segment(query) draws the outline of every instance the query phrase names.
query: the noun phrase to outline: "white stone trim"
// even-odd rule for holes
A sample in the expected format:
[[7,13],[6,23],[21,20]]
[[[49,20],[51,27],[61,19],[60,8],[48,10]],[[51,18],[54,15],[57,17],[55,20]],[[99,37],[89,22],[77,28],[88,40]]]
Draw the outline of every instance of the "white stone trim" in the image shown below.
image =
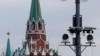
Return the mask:
[[29,50],[28,45],[27,43],[26,49],[26,53],[24,54],[29,55]]
[[35,49],[34,55],[36,56],[37,55],[37,51]]
[[44,49],[43,48],[42,55],[45,56],[46,54],[46,53]]
[[26,34],[46,34],[45,30],[44,33],[41,31],[36,32],[34,31],[28,32],[30,31],[26,31]]
[[36,42],[39,42],[37,41],[42,40],[44,43],[45,41],[41,38],[41,34],[40,37]]
[[32,41],[32,43],[30,41],[30,45],[31,44],[36,44],[36,41]]

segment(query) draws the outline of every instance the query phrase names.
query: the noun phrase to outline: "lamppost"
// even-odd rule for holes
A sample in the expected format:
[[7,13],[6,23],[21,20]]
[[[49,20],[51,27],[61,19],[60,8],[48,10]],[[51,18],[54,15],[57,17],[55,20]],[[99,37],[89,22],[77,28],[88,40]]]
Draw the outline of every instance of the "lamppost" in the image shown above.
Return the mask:
[[[68,41],[69,37],[68,34],[64,34],[62,38],[63,38],[63,41],[60,43],[64,43],[64,45],[59,45],[62,46],[69,46],[76,54],[76,56],[81,56],[81,53],[87,48],[85,47],[91,46],[95,46],[91,44],[94,44],[93,40],[93,36],[91,35],[95,32],[93,31],[97,28],[91,27],[82,27],[82,15],[80,15],[80,0],[75,0],[76,8],[76,13],[73,17],[73,25],[71,28],[70,26],[68,30],[71,34],[75,34],[76,35],[74,39],[73,37],[73,44],[66,44],[71,42]],[[81,43],[81,39],[80,41],[81,37],[80,36],[81,34],[79,33],[83,32],[83,34],[86,33],[90,34],[87,36],[87,41],[89,41],[85,43],[87,44],[83,45]],[[72,46],[75,46],[75,49],[72,48]],[[84,46],[84,49],[81,49],[82,46]]]

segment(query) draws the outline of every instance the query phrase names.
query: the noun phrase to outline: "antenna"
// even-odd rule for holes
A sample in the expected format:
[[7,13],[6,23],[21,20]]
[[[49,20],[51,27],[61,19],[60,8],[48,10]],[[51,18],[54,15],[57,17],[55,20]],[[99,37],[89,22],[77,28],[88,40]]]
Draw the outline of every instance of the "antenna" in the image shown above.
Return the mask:
[[[89,1],[87,0],[81,0],[79,1],[85,2]],[[66,0],[60,0],[63,2],[68,1]]]
[[65,1],[67,0],[60,0],[64,2]]
[[87,2],[89,0],[80,0],[83,2]]

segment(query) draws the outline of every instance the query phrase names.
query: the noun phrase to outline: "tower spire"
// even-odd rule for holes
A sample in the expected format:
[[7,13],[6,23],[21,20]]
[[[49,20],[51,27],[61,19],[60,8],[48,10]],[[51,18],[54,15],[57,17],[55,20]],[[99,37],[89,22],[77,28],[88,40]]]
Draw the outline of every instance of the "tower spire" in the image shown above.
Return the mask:
[[31,8],[30,13],[29,21],[33,21],[34,20],[36,22],[38,22],[38,20],[42,19],[41,10],[39,0],[32,0]]
[[6,56],[11,56],[11,52],[10,43],[10,41],[8,37],[7,45],[6,52]]

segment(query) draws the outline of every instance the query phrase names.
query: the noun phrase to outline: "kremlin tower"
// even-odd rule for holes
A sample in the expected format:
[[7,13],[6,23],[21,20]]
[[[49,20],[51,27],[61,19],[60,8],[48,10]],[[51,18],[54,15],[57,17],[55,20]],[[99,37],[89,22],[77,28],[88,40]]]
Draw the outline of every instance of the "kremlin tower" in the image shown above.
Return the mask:
[[53,50],[54,49],[49,49],[49,44],[46,40],[46,37],[45,24],[41,14],[41,10],[39,0],[32,0],[31,8],[30,13],[29,20],[28,18],[27,25],[26,36],[25,40],[26,40],[23,45],[23,49],[25,49],[25,53],[26,51],[25,56],[58,56],[57,51]]
[[30,15],[29,19],[27,23],[26,37],[26,42],[29,48],[29,50],[30,52],[34,50],[35,52],[35,50],[38,51],[43,51],[43,50],[47,51],[49,49],[49,45],[47,41],[46,40],[45,24],[43,19],[42,19],[40,6],[39,1],[40,0],[32,0],[31,8]]
[[27,22],[27,26],[25,40],[22,44],[23,47],[21,48],[16,49],[13,53],[13,54],[9,56],[58,56],[58,52],[52,49],[49,49],[49,42],[46,41],[46,37],[45,24],[41,14],[41,10],[39,0],[32,0],[30,14],[29,18]]

